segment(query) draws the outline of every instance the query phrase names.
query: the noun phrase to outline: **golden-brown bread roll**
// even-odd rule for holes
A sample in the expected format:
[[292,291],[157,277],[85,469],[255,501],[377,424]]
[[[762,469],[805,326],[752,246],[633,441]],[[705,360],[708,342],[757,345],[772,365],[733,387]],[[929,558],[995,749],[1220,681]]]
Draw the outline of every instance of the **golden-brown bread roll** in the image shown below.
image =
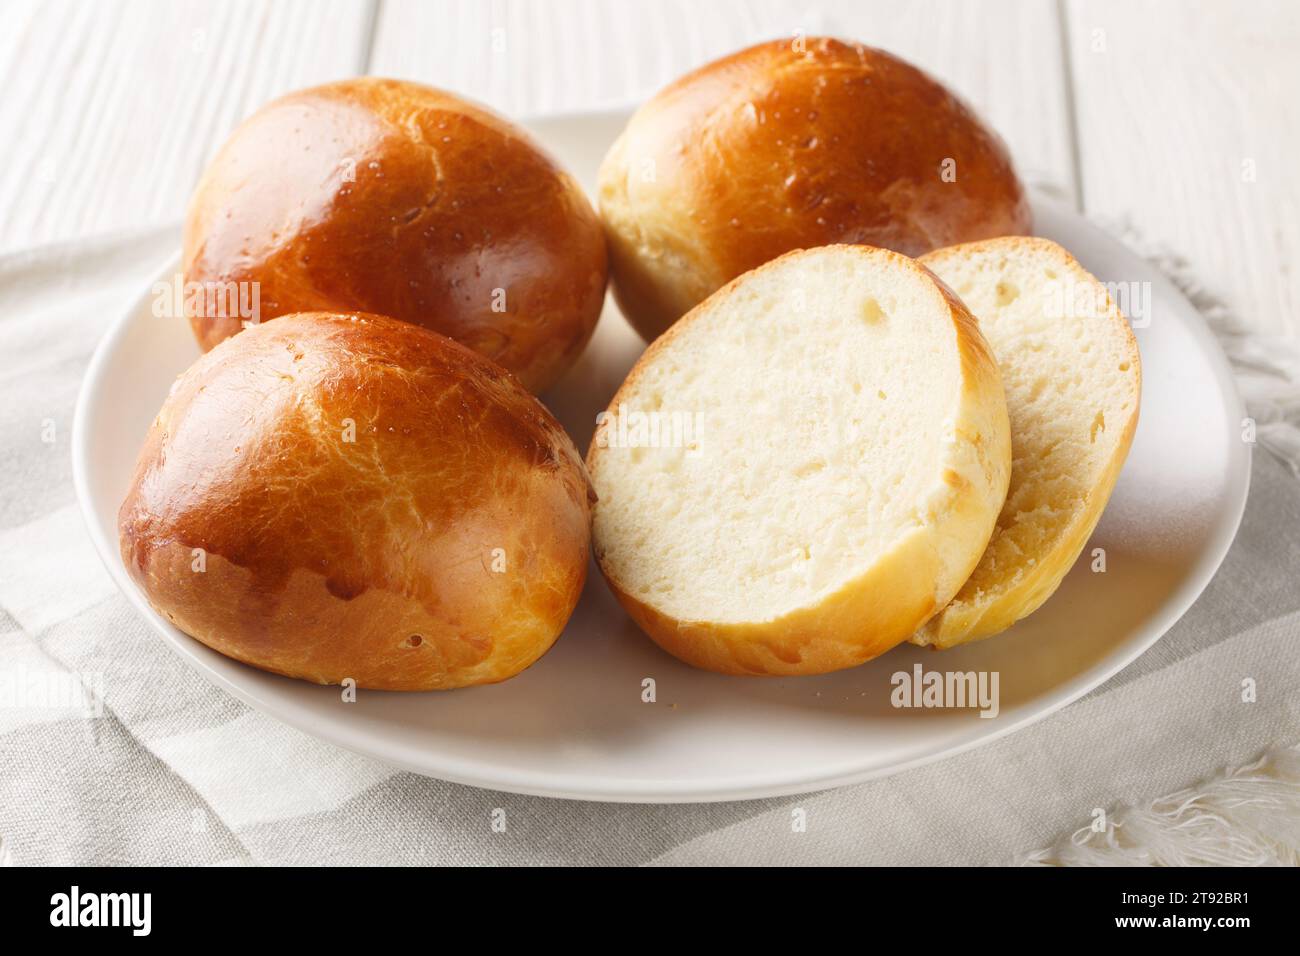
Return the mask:
[[[184,229],[183,270],[187,283],[259,283],[260,319],[308,310],[376,312],[446,334],[511,370],[534,393],[546,389],[576,360],[589,338],[602,308],[606,277],[606,252],[599,220],[579,186],[517,126],[454,95],[410,82],[361,77],[292,93],[265,106],[235,131],[205,172],[192,199]],[[189,309],[194,330],[205,351],[241,329],[240,315],[197,315]]]
[[118,520],[123,562],[152,605],[178,628],[225,655],[269,671],[324,684],[353,678],[360,687],[400,690],[449,688],[504,680],[534,663],[556,640],[580,596],[588,563],[590,486],[573,443],[544,407],[502,369],[441,335],[378,315],[314,313],[289,316],[248,329],[205,355],[180,377],[149,432]]
[[1030,231],[1030,209],[1003,142],[963,102],[925,73],[881,50],[828,38],[768,42],[715,61],[677,80],[641,107],[606,156],[599,174],[599,205],[607,229],[614,294],[623,312],[646,340],[653,339],[694,306],[735,277],[792,249],[839,243],[866,243],[914,256],[947,244]]

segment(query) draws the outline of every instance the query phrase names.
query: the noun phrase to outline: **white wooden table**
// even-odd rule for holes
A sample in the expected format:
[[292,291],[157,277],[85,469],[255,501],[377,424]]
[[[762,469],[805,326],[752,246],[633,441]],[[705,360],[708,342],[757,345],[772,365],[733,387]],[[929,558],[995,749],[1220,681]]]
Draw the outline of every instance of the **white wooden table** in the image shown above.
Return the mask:
[[1008,140],[1022,173],[1102,221],[1126,226],[1185,257],[1210,291],[1255,330],[1300,339],[1300,114],[1292,97],[1300,85],[1300,5],[1293,0],[1088,0],[923,0],[851,0],[809,3],[774,0],[293,0],[0,0],[0,139],[8,153],[0,168],[0,252],[124,228],[177,222],[201,168],[236,122],[271,97],[297,87],[364,72],[417,79],[469,95],[513,116],[637,102],[682,71],[744,44],[797,31],[842,35],[889,49],[943,78],[975,105]]

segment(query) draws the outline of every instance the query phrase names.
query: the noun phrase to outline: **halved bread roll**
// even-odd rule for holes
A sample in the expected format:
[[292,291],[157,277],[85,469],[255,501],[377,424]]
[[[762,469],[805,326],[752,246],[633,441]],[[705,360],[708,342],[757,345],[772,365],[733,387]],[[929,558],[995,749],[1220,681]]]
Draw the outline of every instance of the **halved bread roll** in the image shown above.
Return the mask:
[[948,647],[997,634],[1040,607],[1057,588],[1087,542],[1111,494],[1137,427],[1141,382],[1140,356],[1132,330],[1104,287],[1058,244],[1040,238],[1010,237],[947,247],[920,259],[949,285],[975,314],[1000,363],[1011,421],[1013,461],[1009,493],[986,553],[953,602],[912,639],[917,643]]
[[792,252],[736,279],[694,309],[646,351],[599,420],[587,460],[596,491],[593,550],[615,595],[634,620],[663,648],[694,666],[734,674],[813,674],[854,666],[904,641],[955,594],[983,552],[1005,495],[1010,465],[1009,423],[996,362],[969,312],[933,276],[911,259],[878,248],[842,245]]

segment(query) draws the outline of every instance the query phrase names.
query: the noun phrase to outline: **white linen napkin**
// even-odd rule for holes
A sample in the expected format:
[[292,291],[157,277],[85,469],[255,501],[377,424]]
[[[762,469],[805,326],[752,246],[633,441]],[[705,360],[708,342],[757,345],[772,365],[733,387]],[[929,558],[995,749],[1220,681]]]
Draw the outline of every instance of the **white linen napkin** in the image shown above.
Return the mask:
[[[244,706],[203,681],[158,641],[113,587],[85,534],[71,482],[69,434],[78,384],[100,335],[178,245],[177,229],[167,229],[49,247],[0,258],[0,675],[43,673],[84,687],[96,716],[52,708],[0,708],[0,861],[20,864],[613,863],[1000,863],[1064,859],[1089,840],[1071,837],[1104,810],[1109,823],[1097,841],[1114,840],[1114,821],[1140,820],[1122,807],[1142,808],[1300,739],[1300,480],[1300,378],[1292,354],[1234,330],[1226,313],[1195,287],[1188,291],[1220,330],[1261,427],[1250,497],[1240,534],[1221,571],[1192,610],[1151,651],[1085,699],[1011,737],[942,762],[863,785],[798,797],[710,805],[634,806],[562,801],[495,793],[406,774],[317,741]],[[1239,824],[1261,833],[1244,855],[1274,841],[1281,862],[1296,821],[1267,813],[1284,799]],[[1243,703],[1240,685],[1247,676],[1258,682],[1257,700]],[[491,828],[495,808],[507,809],[505,833]],[[1279,776],[1250,772],[1277,796]],[[793,809],[803,809],[806,830],[791,827]],[[1177,281],[1177,262],[1163,262]]]

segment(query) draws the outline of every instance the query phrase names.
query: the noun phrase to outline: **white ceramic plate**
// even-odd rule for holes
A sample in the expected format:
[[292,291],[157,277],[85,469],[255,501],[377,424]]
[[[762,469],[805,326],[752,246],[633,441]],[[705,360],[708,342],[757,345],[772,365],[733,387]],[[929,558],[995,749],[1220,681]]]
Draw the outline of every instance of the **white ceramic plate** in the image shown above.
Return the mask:
[[[594,568],[579,607],[560,642],[536,666],[505,684],[450,692],[411,694],[360,691],[357,703],[341,703],[339,690],[276,677],[226,659],[176,630],[152,611],[126,575],[117,551],[116,512],[127,487],[139,444],[175,377],[200,354],[186,322],[152,317],[150,290],[118,319],[95,353],[79,398],[73,440],[76,486],[95,543],[118,584],[167,644],[213,682],[249,704],[312,735],[418,773],[501,790],[592,800],[664,802],[740,799],[810,791],[884,775],[987,742],[1043,717],[1105,681],[1149,647],[1187,610],[1215,572],[1236,533],[1247,492],[1250,456],[1238,433],[1243,412],[1226,361],[1197,312],[1162,276],[1128,250],[1069,211],[1037,202],[1036,229],[1063,244],[1102,280],[1151,283],[1150,322],[1137,330],[1145,370],[1140,426],[1116,491],[1087,551],[1055,596],[1040,611],[1001,637],[941,654],[907,646],[854,670],[814,678],[758,679],[725,677],[688,668],[659,650],[627,620]],[[581,447],[642,345],[610,303],[588,353],[547,401]],[[1000,714],[989,720],[970,710],[899,710],[890,706],[891,675],[921,662],[926,669],[999,671]],[[557,118],[530,124],[538,136],[587,185],[626,114],[608,113]],[[1093,574],[1086,557],[1094,546],[1106,548],[1107,572]],[[656,680],[656,703],[642,703],[642,680]],[[178,270],[174,261],[160,270],[166,280]]]

